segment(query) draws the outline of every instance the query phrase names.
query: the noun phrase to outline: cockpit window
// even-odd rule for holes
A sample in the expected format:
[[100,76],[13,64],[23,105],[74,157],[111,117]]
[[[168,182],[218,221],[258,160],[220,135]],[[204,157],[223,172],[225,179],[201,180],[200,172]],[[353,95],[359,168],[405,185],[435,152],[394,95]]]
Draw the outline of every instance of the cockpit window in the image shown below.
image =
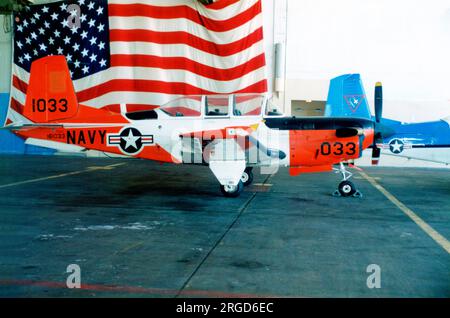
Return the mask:
[[209,116],[215,117],[213,116],[221,117],[228,116],[229,110],[228,112],[229,106],[228,108],[229,102],[229,98],[230,97],[226,96],[216,95],[218,96],[207,96],[206,99],[206,113],[205,111],[206,116],[211,117]]
[[238,95],[234,96],[233,103],[233,112],[234,116],[257,116],[261,115],[261,112],[265,99],[264,95]]
[[284,115],[282,111],[281,112],[277,105],[273,105],[275,104],[271,101],[268,101],[267,104],[265,112],[265,116],[269,116],[269,117],[273,116],[277,116],[279,117]]
[[200,117],[203,113],[205,117],[229,117],[230,115],[239,117],[250,116],[261,116],[262,113],[266,116],[282,116],[283,114],[276,106],[266,99],[265,95],[257,94],[238,94],[236,95],[219,95],[197,96],[189,96],[181,97],[167,103],[160,107],[161,111],[172,117]]
[[160,107],[162,111],[172,117],[201,117],[202,97],[200,96],[189,96],[187,97],[183,97],[169,102]]
[[134,120],[143,120],[158,119],[158,114],[153,110],[147,110],[149,111],[144,111],[132,112],[126,113],[126,117],[129,119]]

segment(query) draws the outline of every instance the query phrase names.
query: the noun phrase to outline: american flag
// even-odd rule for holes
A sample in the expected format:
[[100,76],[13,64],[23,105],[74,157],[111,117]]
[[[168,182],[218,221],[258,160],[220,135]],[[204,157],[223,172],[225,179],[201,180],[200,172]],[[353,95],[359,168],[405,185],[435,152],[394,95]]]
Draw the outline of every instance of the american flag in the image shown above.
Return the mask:
[[[121,104],[127,104],[128,112],[156,107],[184,95],[247,93],[262,93],[267,92],[261,0],[219,0],[207,6],[196,0],[151,0],[147,1],[125,0],[80,0],[58,2],[42,5],[34,5],[14,15],[14,57],[11,96],[11,108],[8,116],[11,121],[24,120],[21,115],[25,102],[31,64],[33,60],[49,55],[65,55],[68,63],[79,103],[88,106],[119,111]],[[79,25],[67,23],[78,17]],[[80,10],[73,10],[73,4],[77,5]]]

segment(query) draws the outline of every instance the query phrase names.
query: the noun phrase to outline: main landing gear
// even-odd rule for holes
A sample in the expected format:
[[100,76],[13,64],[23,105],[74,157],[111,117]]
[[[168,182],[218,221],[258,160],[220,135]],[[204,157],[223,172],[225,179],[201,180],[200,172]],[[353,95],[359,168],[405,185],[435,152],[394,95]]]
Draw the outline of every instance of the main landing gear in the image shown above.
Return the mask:
[[352,196],[356,198],[362,198],[362,194],[351,181],[349,181],[353,174],[351,172],[347,171],[344,164],[340,162],[340,166],[339,169],[334,169],[337,173],[341,173],[343,177],[343,181],[338,185],[338,189],[333,193],[333,196],[340,197],[348,197]]
[[243,174],[240,181],[239,181],[238,185],[234,186],[226,185],[221,185],[220,187],[222,194],[226,197],[235,198],[239,196],[243,190],[245,186],[248,186],[252,184],[253,180],[253,176],[252,167],[247,167],[243,173]]
[[253,180],[253,171],[252,173],[253,168],[251,167],[247,167],[244,172],[241,178],[242,183],[243,181],[244,186],[248,186],[252,184]]

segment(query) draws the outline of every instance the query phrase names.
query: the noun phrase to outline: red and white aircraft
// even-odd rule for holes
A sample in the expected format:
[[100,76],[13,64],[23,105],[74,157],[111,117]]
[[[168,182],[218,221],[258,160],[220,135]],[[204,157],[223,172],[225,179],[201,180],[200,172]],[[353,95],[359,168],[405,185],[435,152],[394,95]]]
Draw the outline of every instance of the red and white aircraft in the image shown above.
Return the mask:
[[111,154],[170,163],[208,165],[219,182],[222,193],[228,197],[237,197],[242,191],[244,186],[253,182],[252,167],[275,168],[281,166],[289,166],[291,175],[317,172],[332,171],[335,164],[341,165],[336,170],[342,173],[343,179],[338,188],[342,196],[353,196],[357,191],[354,185],[348,180],[351,175],[345,168],[343,162],[359,158],[365,149],[375,144],[377,124],[372,121],[359,75],[349,75],[336,79],[340,92],[340,105],[327,105],[329,116],[317,118],[283,117],[263,95],[202,96],[185,96],[156,109],[140,112],[126,113],[126,105],[121,105],[121,114],[78,104],[64,56],[50,56],[35,61],[32,66],[25,106],[20,117],[5,127],[32,144],[64,151],[76,151],[95,150]]

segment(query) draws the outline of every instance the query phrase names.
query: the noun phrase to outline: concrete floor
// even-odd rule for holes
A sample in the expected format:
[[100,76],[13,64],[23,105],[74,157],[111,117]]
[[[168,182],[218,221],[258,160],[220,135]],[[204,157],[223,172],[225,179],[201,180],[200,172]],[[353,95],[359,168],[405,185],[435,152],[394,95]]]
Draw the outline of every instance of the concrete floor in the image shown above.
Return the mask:
[[[339,180],[337,175],[329,173],[290,177],[285,169],[270,177],[256,173],[255,183],[266,184],[247,188],[239,199],[222,198],[215,179],[206,167],[160,165],[153,162],[55,157],[22,157],[6,156],[0,158],[0,297],[79,296],[203,297],[277,296],[312,297],[450,297],[450,254],[358,173],[354,179],[365,196],[361,199],[334,198],[330,195]],[[450,170],[367,168],[366,172],[446,239],[450,239]],[[77,263],[81,268],[82,290],[65,289],[66,266]],[[381,289],[368,289],[366,267],[375,263],[381,267]]]

